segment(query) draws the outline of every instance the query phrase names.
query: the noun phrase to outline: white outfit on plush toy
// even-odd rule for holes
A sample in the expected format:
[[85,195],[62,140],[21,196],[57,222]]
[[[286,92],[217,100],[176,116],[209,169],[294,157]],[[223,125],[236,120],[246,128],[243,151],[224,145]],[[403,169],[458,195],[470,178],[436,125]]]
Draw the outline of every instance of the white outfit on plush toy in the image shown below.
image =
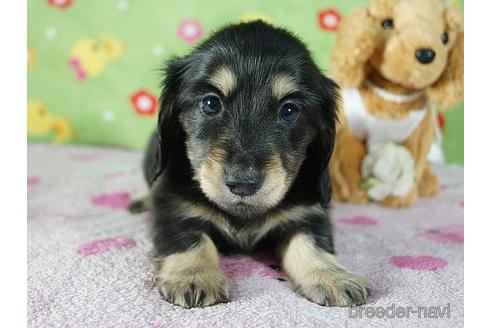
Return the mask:
[[[429,104],[419,109],[412,110],[407,118],[403,119],[385,119],[374,116],[367,111],[362,97],[358,89],[343,89],[344,110],[346,119],[351,132],[361,140],[365,140],[368,145],[376,143],[389,142],[400,144],[407,139],[420,124],[430,108],[433,112],[435,138],[428,155],[428,160],[435,163],[444,163],[444,157],[441,145],[441,133],[437,121],[437,114],[434,106]],[[372,87],[377,94],[385,99],[398,103],[414,101],[419,94],[404,96],[389,93],[376,87]],[[399,99],[398,96],[406,98]],[[403,101],[406,99],[410,101]],[[391,99],[387,98],[394,97]]]
[[[428,155],[428,159],[433,162],[444,162],[444,156],[440,145],[441,137],[437,122],[437,115],[435,109],[432,105],[426,104],[423,108],[412,110],[407,118],[401,119],[387,119],[376,117],[368,112],[358,89],[343,89],[344,110],[347,123],[352,133],[361,140],[366,141],[368,152],[362,163],[362,173],[370,199],[381,200],[389,195],[398,196],[404,196],[411,189],[415,176],[413,168],[413,159],[409,151],[400,144],[409,138],[425,117],[429,109],[433,111],[435,138]],[[373,92],[383,99],[396,103],[406,103],[413,102],[423,94],[419,92],[409,95],[399,95],[390,93],[373,85],[369,81],[365,81]]]

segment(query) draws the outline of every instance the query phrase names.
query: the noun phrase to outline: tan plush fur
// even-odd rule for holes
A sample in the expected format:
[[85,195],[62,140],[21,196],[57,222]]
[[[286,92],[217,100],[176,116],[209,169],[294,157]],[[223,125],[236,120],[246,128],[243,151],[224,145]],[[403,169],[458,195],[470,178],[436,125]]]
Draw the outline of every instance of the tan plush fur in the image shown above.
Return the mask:
[[[331,73],[342,88],[357,88],[362,96],[367,112],[376,117],[388,119],[403,119],[408,117],[410,111],[425,106],[436,105],[438,109],[443,110],[454,105],[463,98],[464,31],[462,14],[441,0],[373,0],[369,6],[358,10],[343,19],[338,29],[335,44],[331,58]],[[361,189],[361,163],[367,151],[365,140],[359,140],[349,128],[343,115],[337,129],[337,140],[330,166],[333,184],[333,195],[335,199],[359,203],[368,202],[365,190]],[[435,138],[433,118],[430,112],[402,145],[408,148],[415,160],[416,186],[404,197],[389,197],[380,202],[384,205],[394,207],[403,207],[412,205],[418,196],[424,197],[435,195],[439,189],[438,179],[432,172],[426,158],[431,145]],[[410,103],[400,104],[384,99],[374,93],[366,84],[367,80],[377,87],[394,94],[407,95],[422,91],[422,96]],[[432,63],[424,65],[417,61],[415,55],[416,51],[422,48],[429,48],[435,51],[435,57]],[[384,29],[381,23],[389,18],[393,19],[394,28]],[[441,37],[445,31],[448,35],[447,43],[442,42]]]

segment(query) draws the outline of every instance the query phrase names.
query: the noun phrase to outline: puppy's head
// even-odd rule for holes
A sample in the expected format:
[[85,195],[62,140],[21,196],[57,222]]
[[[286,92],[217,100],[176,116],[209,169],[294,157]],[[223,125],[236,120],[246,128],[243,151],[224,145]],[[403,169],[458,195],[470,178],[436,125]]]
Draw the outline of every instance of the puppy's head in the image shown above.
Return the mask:
[[329,196],[326,171],[334,140],[337,97],[337,86],[319,72],[303,44],[289,33],[261,22],[255,22],[229,26],[219,31],[184,58],[172,60],[167,67],[159,117],[159,131],[161,146],[161,169],[173,160],[173,151],[184,146],[194,178],[207,198],[229,213],[240,216],[247,216],[262,213],[276,206],[284,197],[302,169],[308,171],[312,188],[318,190],[319,201],[325,205]]

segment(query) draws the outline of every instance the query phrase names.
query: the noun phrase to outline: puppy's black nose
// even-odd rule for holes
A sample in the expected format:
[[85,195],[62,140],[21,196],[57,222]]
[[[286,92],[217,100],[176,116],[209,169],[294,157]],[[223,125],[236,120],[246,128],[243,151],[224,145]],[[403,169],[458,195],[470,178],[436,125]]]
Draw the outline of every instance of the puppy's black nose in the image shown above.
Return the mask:
[[229,169],[225,171],[225,183],[232,193],[242,197],[249,196],[255,194],[257,190],[261,188],[264,180],[264,175],[262,172],[254,170]]
[[415,54],[416,57],[419,62],[423,64],[427,64],[431,63],[434,59],[436,54],[434,50],[427,48],[423,49],[418,49]]

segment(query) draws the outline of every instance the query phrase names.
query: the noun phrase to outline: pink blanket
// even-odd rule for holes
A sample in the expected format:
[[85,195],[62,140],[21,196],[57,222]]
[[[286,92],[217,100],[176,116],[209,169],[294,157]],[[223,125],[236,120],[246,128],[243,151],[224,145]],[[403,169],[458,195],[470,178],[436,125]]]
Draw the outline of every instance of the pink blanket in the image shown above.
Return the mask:
[[144,194],[146,189],[140,169],[142,153],[133,151],[84,147],[59,147],[31,144],[28,149],[28,327],[249,327],[380,327],[384,325],[399,327],[463,327],[463,168],[456,166],[435,167],[442,181],[442,191],[436,198],[419,200],[413,208],[404,210],[385,209],[375,205],[361,206],[334,203],[332,212],[338,256],[349,268],[368,277],[372,284],[372,294],[364,307],[350,309],[321,307],[308,301],[294,293],[274,260],[264,253],[250,257],[236,256],[221,258],[221,266],[233,282],[232,302],[201,309],[184,309],[167,303],[161,299],[153,283],[147,253],[150,247],[146,229],[147,215],[131,216],[124,210],[130,199]]

